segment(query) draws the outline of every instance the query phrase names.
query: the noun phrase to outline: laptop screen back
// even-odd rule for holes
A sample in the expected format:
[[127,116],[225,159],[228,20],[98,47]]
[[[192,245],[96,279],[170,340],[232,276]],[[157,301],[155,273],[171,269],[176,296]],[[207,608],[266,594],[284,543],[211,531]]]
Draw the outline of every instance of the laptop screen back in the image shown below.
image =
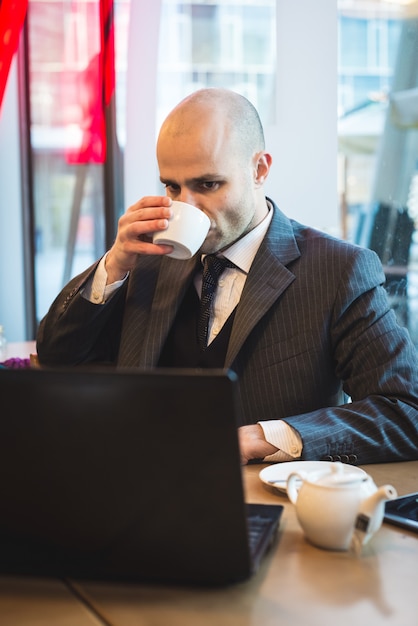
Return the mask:
[[220,584],[246,578],[251,573],[251,562],[247,547],[247,534],[235,411],[236,375],[222,370],[128,370],[41,369],[37,370],[1,370],[0,389],[3,405],[14,407],[0,417],[0,482],[1,504],[0,527],[0,567],[3,571],[157,582]]

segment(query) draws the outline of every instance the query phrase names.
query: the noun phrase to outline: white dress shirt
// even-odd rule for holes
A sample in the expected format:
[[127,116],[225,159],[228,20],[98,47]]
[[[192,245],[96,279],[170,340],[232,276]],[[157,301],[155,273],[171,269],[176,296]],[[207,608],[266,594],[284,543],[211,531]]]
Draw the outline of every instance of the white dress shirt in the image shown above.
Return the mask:
[[[272,213],[271,206],[269,212],[262,222],[253,229],[245,236],[223,251],[223,255],[234,263],[236,267],[232,268],[227,267],[220,277],[214,298],[213,307],[209,324],[208,343],[213,341],[238,303],[251,265],[270,224]],[[300,457],[302,450],[302,444],[299,434],[283,420],[270,420],[258,422],[262,428],[267,441],[278,448],[277,452],[264,458],[263,460],[277,462],[290,461]],[[105,255],[101,260],[94,275],[84,287],[83,296],[94,304],[104,304],[128,277],[106,286],[107,276],[105,268]],[[195,287],[200,296],[202,283],[202,274],[197,274],[195,280]]]

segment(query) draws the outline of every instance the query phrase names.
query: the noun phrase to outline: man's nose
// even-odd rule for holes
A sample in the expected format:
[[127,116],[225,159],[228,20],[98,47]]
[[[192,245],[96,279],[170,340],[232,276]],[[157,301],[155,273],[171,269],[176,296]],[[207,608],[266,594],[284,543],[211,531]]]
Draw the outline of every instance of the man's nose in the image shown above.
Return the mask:
[[196,202],[194,194],[189,190],[185,189],[182,189],[180,195],[177,199],[183,202],[196,206]]

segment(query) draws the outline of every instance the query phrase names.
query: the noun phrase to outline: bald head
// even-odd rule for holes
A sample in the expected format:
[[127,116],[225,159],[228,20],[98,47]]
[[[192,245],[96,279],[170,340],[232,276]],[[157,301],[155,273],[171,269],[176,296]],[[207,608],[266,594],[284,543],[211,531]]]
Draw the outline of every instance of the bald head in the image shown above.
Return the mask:
[[244,97],[230,90],[217,88],[209,88],[196,91],[181,101],[170,113],[162,125],[159,136],[166,134],[174,138],[187,135],[194,132],[197,127],[204,125],[208,125],[213,128],[222,128],[228,136],[230,141],[234,143],[239,153],[246,159],[255,153],[264,150],[265,146],[263,128],[258,114],[254,106]]
[[224,249],[254,228],[269,213],[263,189],[272,162],[271,155],[265,151],[262,126],[256,110],[249,101],[237,93],[223,89],[203,89],[193,93],[180,102],[167,117],[161,127],[157,143],[157,157],[161,181],[171,199],[193,204],[207,214],[211,221],[211,228],[200,251],[210,253]]

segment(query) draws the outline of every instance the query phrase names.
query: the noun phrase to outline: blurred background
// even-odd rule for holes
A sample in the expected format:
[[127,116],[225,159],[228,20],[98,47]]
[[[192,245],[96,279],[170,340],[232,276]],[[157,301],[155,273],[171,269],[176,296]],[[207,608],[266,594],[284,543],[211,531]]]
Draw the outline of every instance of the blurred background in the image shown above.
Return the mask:
[[0,321],[10,342],[34,339],[38,323],[63,285],[103,254],[113,241],[117,220],[130,204],[144,195],[161,193],[155,157],[155,141],[162,119],[181,98],[203,86],[229,87],[248,97],[259,110],[274,163],[266,190],[290,217],[375,250],[383,262],[392,306],[418,346],[418,29],[418,0],[182,0],[21,0],[22,13],[6,14],[8,0],[0,1],[0,30],[16,37],[17,52],[11,56],[10,67],[0,66]]

